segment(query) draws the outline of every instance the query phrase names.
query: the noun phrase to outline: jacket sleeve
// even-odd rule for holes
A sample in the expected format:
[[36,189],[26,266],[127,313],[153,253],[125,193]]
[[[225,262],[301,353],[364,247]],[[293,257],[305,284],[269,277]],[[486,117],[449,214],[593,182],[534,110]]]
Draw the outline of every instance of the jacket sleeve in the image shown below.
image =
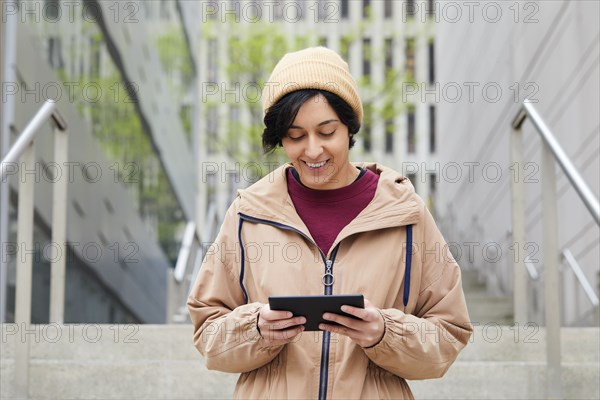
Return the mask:
[[450,252],[429,211],[424,207],[422,228],[419,234],[420,239],[413,244],[413,273],[418,271],[417,266],[421,267],[421,277],[415,284],[411,284],[411,294],[418,290],[418,297],[412,315],[395,308],[381,310],[385,324],[385,331],[382,340],[375,346],[363,349],[367,356],[377,365],[401,377],[411,380],[438,378],[444,375],[468,341],[473,329],[469,318],[461,282],[461,275],[459,267]]
[[246,304],[239,279],[240,248],[237,238],[237,215],[235,201],[228,211],[223,224],[215,242],[208,248],[193,288],[188,298],[187,305],[194,328],[194,344],[206,360],[206,366],[210,370],[238,373],[250,371],[260,367],[271,361],[284,346],[270,346],[261,336],[257,327],[258,313],[263,304],[259,303]]

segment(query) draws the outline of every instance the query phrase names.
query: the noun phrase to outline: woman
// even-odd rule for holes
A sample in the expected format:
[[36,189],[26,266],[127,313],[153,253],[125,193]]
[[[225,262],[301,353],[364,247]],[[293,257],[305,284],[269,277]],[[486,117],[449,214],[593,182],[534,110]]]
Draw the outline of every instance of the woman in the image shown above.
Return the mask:
[[[462,291],[460,271],[423,201],[416,194],[408,179],[379,164],[349,162],[349,152],[364,116],[356,85],[345,62],[336,53],[321,46],[287,54],[278,62],[263,92],[264,122],[263,144],[266,151],[281,145],[290,161],[245,190],[241,190],[229,209],[213,247],[208,251],[187,305],[195,328],[194,343],[206,359],[207,369],[241,373],[234,396],[241,398],[413,398],[405,380],[442,377],[467,342],[472,331]],[[346,306],[341,310],[358,318],[326,313],[319,332],[303,332],[304,317],[269,309],[268,296],[364,294],[365,309]]]

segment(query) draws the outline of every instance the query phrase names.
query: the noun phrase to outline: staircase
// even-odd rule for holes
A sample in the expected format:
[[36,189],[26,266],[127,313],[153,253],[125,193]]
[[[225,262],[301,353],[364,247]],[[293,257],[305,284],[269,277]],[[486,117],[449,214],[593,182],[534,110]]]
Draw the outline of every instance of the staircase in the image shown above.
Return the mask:
[[[62,325],[55,324],[34,326],[24,334],[13,324],[4,324],[1,329],[0,372],[0,399],[16,399],[14,384],[14,349],[16,341],[26,339],[30,344],[30,399],[211,399],[231,397],[236,379],[236,375],[207,371],[201,357],[192,344],[192,327],[188,325],[103,325],[92,324]],[[489,324],[476,328],[471,342],[443,379],[409,382],[417,399],[544,399],[545,377],[545,334],[543,328],[516,329]],[[562,328],[562,337],[564,397],[570,399],[596,399],[600,397],[600,332],[598,328]]]
[[471,321],[476,325],[483,326],[492,324],[507,325],[509,326],[514,324],[513,307],[513,300],[512,296],[502,296],[489,294],[486,287],[485,283],[480,282],[477,270],[461,270],[463,288]]

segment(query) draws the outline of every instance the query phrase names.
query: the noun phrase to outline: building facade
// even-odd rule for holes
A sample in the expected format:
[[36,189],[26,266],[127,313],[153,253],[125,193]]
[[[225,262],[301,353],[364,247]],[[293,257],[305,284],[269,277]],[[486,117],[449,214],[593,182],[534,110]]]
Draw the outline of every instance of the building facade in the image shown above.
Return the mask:
[[[49,254],[45,249],[51,246],[51,182],[57,178],[52,172],[65,172],[63,178],[69,177],[67,213],[67,264],[65,322],[164,322],[167,298],[167,273],[176,260],[185,221],[195,219],[194,200],[196,195],[193,145],[195,86],[195,69],[188,15],[195,9],[189,2],[99,2],[21,1],[3,3],[3,106],[10,104],[12,108],[3,107],[3,156],[44,100],[55,99],[69,126],[69,166],[58,166],[52,171],[52,135],[50,127],[36,138],[35,248],[20,250],[16,241],[16,204],[20,176],[9,176],[2,188],[9,201],[2,204],[3,246],[2,251],[3,291],[5,298],[3,320],[11,321],[14,306],[15,258],[30,255],[34,263],[32,323],[48,322]],[[15,22],[13,31],[4,31],[8,18]],[[11,57],[7,49],[17,49]]]
[[[420,164],[436,158],[436,105],[433,101],[421,102],[415,94],[432,88],[435,83],[435,26],[432,22],[435,5],[434,1],[414,1],[368,0],[296,1],[273,1],[202,1],[199,19],[205,27],[201,32],[198,76],[200,99],[200,163],[197,171],[200,182],[207,190],[198,197],[198,225],[202,227],[211,202],[217,205],[219,216],[223,214],[234,197],[236,188],[250,185],[257,178],[270,172],[286,158],[279,153],[272,157],[264,157],[260,148],[260,136],[262,129],[261,89],[278,59],[286,52],[310,46],[324,45],[340,53],[348,62],[352,75],[357,79],[365,111],[365,120],[351,152],[351,160],[376,161],[404,172],[413,182],[418,192],[435,211],[434,195],[437,179],[419,179]],[[244,131],[235,127],[253,127]]]

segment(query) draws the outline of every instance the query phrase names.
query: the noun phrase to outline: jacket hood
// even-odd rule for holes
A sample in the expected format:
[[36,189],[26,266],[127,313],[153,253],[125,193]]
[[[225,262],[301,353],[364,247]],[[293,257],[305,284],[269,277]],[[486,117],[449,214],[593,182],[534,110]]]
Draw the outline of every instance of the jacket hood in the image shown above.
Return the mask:
[[[360,162],[353,165],[368,169],[380,176],[374,198],[353,221],[339,233],[344,236],[362,231],[401,226],[416,223],[423,203],[416,193],[410,181],[395,170],[373,163]],[[261,179],[247,189],[238,190],[239,212],[249,216],[291,226],[304,232],[309,233],[305,225],[295,210],[287,188],[287,170],[293,165],[286,163]]]

